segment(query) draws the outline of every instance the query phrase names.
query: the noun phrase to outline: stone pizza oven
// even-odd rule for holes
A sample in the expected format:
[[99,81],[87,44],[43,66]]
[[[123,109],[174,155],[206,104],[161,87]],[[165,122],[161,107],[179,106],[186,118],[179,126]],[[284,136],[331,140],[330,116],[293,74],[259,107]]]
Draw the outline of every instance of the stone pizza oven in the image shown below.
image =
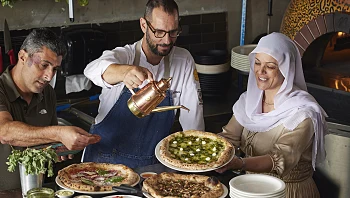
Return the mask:
[[305,78],[308,85],[309,92],[312,93],[319,102],[326,110],[332,120],[333,119],[350,124],[350,118],[349,113],[350,105],[346,103],[350,100],[350,4],[350,0],[291,0],[283,18],[280,31],[291,38],[297,46],[302,56],[303,66]]

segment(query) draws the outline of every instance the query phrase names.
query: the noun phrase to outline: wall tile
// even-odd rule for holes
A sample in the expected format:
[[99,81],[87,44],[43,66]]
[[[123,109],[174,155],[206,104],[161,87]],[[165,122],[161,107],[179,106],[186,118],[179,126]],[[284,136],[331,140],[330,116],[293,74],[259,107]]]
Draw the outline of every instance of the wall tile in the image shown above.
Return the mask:
[[118,33],[106,33],[106,38],[108,42],[107,43],[107,49],[113,49],[118,46],[120,45],[120,37]]
[[129,32],[120,32],[119,34],[121,42],[122,41],[133,41],[134,39],[134,35],[133,33],[128,31]]
[[179,36],[177,40],[177,43],[180,45],[190,44],[201,43],[201,38],[200,34],[196,34],[196,35],[183,36]]
[[202,34],[202,41],[203,43],[207,42],[211,42],[226,41],[227,39],[227,33],[225,32],[217,32],[219,33],[214,33]]
[[215,27],[214,31],[217,32],[222,32],[227,31],[227,23],[225,22],[217,22],[216,24],[215,22]]
[[195,54],[197,52],[209,50],[211,50],[215,48],[215,44],[213,43],[203,43],[199,44],[194,44],[190,45],[190,50],[191,54]]
[[181,36],[185,36],[189,35],[190,27],[190,25],[181,25],[182,30],[181,35]]
[[205,23],[220,22],[225,22],[226,20],[226,13],[216,13],[212,14],[204,14],[202,15],[202,19],[201,23]]
[[180,24],[183,25],[196,24],[200,24],[201,19],[201,15],[192,15],[188,16],[180,16],[181,20],[180,18]]
[[204,24],[194,25],[190,25],[189,30],[189,34],[193,34],[206,33],[210,33],[214,32],[214,24],[212,23],[210,24]]
[[122,23],[118,22],[115,22],[117,23],[106,23],[100,24],[101,29],[102,29],[106,32],[116,32],[121,30],[120,25]]
[[139,20],[134,20],[136,21],[127,21],[121,22],[120,30],[123,31],[138,30],[140,29],[140,24]]

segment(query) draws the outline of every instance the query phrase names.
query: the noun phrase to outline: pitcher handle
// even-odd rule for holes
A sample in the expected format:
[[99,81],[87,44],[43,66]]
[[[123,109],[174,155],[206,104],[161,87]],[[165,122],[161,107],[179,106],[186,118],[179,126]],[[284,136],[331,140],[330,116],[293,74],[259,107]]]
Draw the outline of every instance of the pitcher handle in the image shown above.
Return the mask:
[[131,95],[135,95],[135,91],[134,93],[133,89],[129,89],[129,91],[133,94]]

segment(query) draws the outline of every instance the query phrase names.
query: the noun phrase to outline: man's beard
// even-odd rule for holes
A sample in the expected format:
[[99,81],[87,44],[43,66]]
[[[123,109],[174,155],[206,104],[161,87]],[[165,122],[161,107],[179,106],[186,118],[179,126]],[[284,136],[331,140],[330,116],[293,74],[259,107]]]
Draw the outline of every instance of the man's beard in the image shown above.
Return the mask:
[[[169,44],[153,44],[148,32],[146,34],[146,40],[149,48],[152,52],[153,53],[156,55],[161,56],[167,56],[170,52],[172,49],[174,45],[174,43],[172,42]],[[170,46],[169,50],[165,52],[161,52],[157,50],[158,46]]]

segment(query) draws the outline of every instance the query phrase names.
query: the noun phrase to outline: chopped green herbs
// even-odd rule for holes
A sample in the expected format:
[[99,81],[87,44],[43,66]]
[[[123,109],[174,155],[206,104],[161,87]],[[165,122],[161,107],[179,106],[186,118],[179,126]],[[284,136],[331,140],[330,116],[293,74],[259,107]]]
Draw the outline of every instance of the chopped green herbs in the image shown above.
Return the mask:
[[180,160],[185,163],[191,163],[206,164],[217,160],[220,154],[224,148],[224,144],[220,141],[216,141],[209,138],[200,137],[192,136],[184,136],[180,135],[182,136],[177,136],[170,140],[169,145],[169,151],[172,157],[176,159]]
[[[8,171],[10,172],[14,172],[17,165],[20,163],[25,167],[25,173],[28,174],[44,174],[47,170],[48,176],[49,177],[50,177],[54,175],[53,170],[53,162],[57,162],[57,158],[58,158],[56,153],[49,145],[49,147],[42,149],[37,150],[37,149],[28,148],[23,151],[12,149],[12,153],[9,155],[8,160],[6,163],[8,166]],[[46,167],[47,164],[47,169]]]
[[97,174],[102,176],[103,175],[110,173],[109,172],[105,170],[99,169],[100,170],[96,170]]
[[116,176],[106,179],[106,182],[113,183],[115,183],[120,182],[124,180],[124,177],[119,176]]

